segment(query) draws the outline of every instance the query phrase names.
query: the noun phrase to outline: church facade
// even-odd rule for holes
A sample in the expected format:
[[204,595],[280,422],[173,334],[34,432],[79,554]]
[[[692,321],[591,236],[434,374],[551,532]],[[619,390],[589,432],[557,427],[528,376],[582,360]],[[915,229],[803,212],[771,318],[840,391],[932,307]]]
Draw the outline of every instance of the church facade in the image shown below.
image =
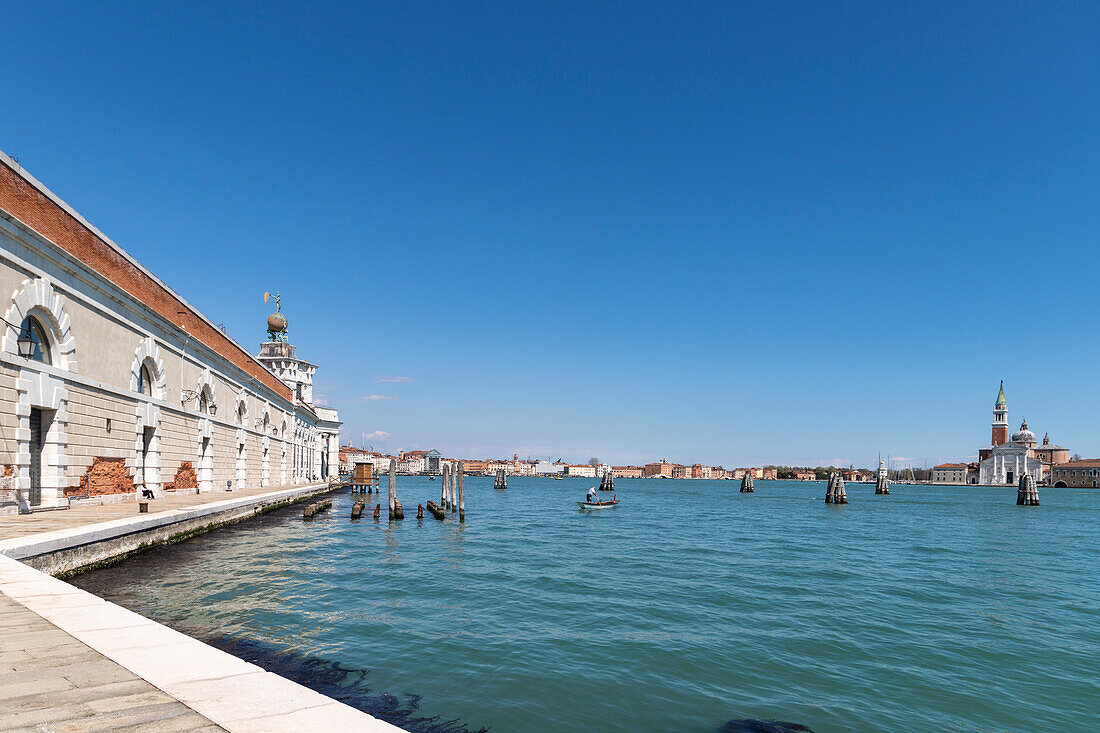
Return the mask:
[[339,418],[335,410],[313,405],[311,393],[249,352],[6,155],[0,153],[0,434],[0,513],[130,499],[143,492],[155,498],[170,492],[206,492],[234,487],[292,485],[322,479],[337,462]]
[[1041,456],[1050,456],[1049,461],[1063,450],[1067,455],[1069,450],[1049,444],[1049,434],[1044,440],[1043,449],[1038,448],[1036,436],[1028,427],[1026,420],[1022,422],[1019,430],[1009,435],[1008,411],[1002,382],[994,408],[994,416],[992,424],[991,446],[979,450],[979,485],[994,486],[1016,486],[1023,474],[1030,474],[1038,484],[1050,476],[1050,465],[1041,460]]

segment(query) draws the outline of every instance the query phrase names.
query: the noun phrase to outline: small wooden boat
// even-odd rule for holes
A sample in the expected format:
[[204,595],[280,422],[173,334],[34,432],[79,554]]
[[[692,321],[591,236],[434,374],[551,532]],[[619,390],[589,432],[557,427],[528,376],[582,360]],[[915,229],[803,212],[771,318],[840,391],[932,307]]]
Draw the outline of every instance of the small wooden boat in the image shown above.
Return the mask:
[[578,501],[577,503],[580,508],[590,510],[595,510],[604,509],[616,506],[621,503],[621,500],[602,501],[597,503],[593,503]]

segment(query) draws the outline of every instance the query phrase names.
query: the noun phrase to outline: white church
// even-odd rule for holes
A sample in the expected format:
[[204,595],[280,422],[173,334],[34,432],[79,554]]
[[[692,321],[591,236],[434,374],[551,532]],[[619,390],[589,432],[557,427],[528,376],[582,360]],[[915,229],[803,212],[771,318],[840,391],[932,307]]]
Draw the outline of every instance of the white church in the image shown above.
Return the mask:
[[1008,412],[1002,383],[994,409],[994,419],[992,423],[992,445],[979,451],[979,484],[990,486],[1017,485],[1023,472],[1030,474],[1038,484],[1042,479],[1042,462],[1033,456],[1038,442],[1035,434],[1030,431],[1025,420],[1018,431],[1008,437]]

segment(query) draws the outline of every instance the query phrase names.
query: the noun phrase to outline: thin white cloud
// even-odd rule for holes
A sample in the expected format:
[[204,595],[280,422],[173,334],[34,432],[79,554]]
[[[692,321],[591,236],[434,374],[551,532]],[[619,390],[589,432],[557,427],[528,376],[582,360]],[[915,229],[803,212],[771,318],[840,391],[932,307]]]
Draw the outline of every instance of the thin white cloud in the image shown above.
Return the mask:
[[399,398],[391,395],[372,394],[361,397],[361,401],[373,401],[396,400]]
[[400,383],[415,382],[420,380],[415,378],[404,376],[394,376],[384,375],[377,378],[376,381],[382,383]]
[[371,433],[365,434],[364,438],[367,440],[384,440],[389,438],[392,434],[382,430],[378,430]]

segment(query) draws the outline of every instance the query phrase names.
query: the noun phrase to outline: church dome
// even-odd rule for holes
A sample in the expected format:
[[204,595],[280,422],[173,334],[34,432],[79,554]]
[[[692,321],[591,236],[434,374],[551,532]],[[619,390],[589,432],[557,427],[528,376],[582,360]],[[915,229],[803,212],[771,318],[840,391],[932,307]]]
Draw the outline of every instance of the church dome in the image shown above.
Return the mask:
[[1037,439],[1034,433],[1029,430],[1025,419],[1022,423],[1020,430],[1012,434],[1010,441],[1023,444],[1033,445],[1037,443]]

